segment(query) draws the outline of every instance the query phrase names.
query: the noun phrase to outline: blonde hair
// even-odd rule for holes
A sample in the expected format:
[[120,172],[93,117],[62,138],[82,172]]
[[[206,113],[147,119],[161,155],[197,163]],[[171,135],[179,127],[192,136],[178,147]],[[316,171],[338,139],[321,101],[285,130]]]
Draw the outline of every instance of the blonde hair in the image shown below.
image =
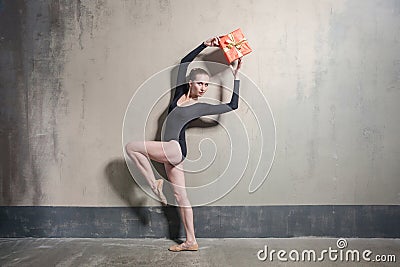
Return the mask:
[[201,68],[194,68],[190,71],[189,75],[189,79],[193,81],[195,80],[196,76],[196,75],[201,74],[206,74],[204,75],[210,76],[208,72],[205,70]]

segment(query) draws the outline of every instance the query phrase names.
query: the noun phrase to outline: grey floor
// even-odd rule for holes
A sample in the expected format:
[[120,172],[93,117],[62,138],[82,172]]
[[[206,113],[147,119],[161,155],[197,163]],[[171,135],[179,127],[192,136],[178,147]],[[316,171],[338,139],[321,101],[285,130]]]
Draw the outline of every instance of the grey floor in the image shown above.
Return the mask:
[[[6,239],[2,238],[0,242],[0,266],[400,266],[394,260],[400,263],[400,239],[350,239],[342,240],[339,245],[343,249],[338,248],[338,239],[325,238],[253,239],[197,239],[200,246],[199,252],[171,252],[167,250],[169,246],[175,244],[173,241],[165,239],[78,239],[74,238],[50,239],[24,238]],[[275,252],[263,262],[256,256],[260,250],[264,250],[267,245],[269,256],[272,250],[278,251],[283,249],[280,260]],[[370,262],[365,261],[361,256],[366,252]],[[390,262],[376,262],[377,256]],[[299,253],[299,260],[295,261],[296,253]],[[313,250],[315,253],[316,261],[313,261]],[[259,257],[265,257],[265,253],[261,252]],[[360,254],[360,261],[355,257]],[[365,251],[371,251],[370,255]],[[341,260],[339,254],[343,255]]]

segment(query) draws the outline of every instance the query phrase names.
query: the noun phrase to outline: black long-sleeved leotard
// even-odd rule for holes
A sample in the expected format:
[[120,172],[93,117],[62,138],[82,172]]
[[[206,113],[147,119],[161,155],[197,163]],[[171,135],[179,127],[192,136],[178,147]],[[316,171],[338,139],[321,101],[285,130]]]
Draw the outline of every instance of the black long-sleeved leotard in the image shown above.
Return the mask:
[[221,114],[234,110],[238,108],[239,89],[240,81],[238,80],[234,80],[234,87],[232,96],[230,102],[216,105],[205,103],[197,103],[186,106],[178,106],[177,103],[181,96],[187,93],[189,89],[189,87],[186,81],[186,74],[189,63],[205,48],[208,47],[203,43],[202,43],[182,59],[178,70],[177,87],[173,99],[168,108],[168,115],[162,129],[162,141],[166,141],[175,140],[179,142],[182,153],[182,162],[187,154],[185,131],[190,122],[202,116],[208,115]]

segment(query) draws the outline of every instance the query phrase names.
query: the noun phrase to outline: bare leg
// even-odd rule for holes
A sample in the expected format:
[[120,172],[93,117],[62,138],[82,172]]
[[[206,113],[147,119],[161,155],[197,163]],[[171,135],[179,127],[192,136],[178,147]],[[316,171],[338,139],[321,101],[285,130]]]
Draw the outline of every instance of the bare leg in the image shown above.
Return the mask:
[[155,177],[150,165],[149,158],[164,164],[168,177],[174,186],[174,193],[178,203],[182,220],[185,228],[186,236],[186,241],[184,244],[186,247],[197,246],[194,232],[193,211],[186,193],[183,166],[181,162],[182,155],[178,141],[161,142],[153,141],[146,141],[144,142],[132,142],[127,144],[125,148],[128,155],[136,164],[149,183],[153,190],[156,186]]
[[181,217],[185,228],[186,236],[186,245],[193,245],[197,243],[195,236],[194,228],[193,215],[193,211],[186,193],[185,182],[183,167],[182,163],[176,166],[172,165],[168,163],[164,163],[164,164],[168,177],[173,185],[174,192],[177,202],[179,206]]
[[157,192],[157,184],[155,178],[149,159],[157,161],[161,163],[169,163],[176,164],[180,162],[182,156],[179,144],[178,142],[173,140],[168,142],[153,141],[135,142],[131,142],[126,145],[125,148],[126,151],[131,160],[136,164],[139,170],[143,175],[154,192]]

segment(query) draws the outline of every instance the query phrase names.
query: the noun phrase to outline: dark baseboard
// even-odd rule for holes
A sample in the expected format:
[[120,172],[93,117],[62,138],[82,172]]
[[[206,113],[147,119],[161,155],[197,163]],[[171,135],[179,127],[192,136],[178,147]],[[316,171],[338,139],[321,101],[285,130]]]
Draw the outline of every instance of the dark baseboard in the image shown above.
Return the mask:
[[[300,205],[298,206],[207,206],[194,208],[194,215],[196,236],[200,238],[266,238],[271,237],[280,238],[310,236],[325,237],[400,238],[400,205]],[[176,207],[78,207],[20,206],[1,206],[0,211],[0,237],[43,237],[138,238],[176,238],[185,236]]]

